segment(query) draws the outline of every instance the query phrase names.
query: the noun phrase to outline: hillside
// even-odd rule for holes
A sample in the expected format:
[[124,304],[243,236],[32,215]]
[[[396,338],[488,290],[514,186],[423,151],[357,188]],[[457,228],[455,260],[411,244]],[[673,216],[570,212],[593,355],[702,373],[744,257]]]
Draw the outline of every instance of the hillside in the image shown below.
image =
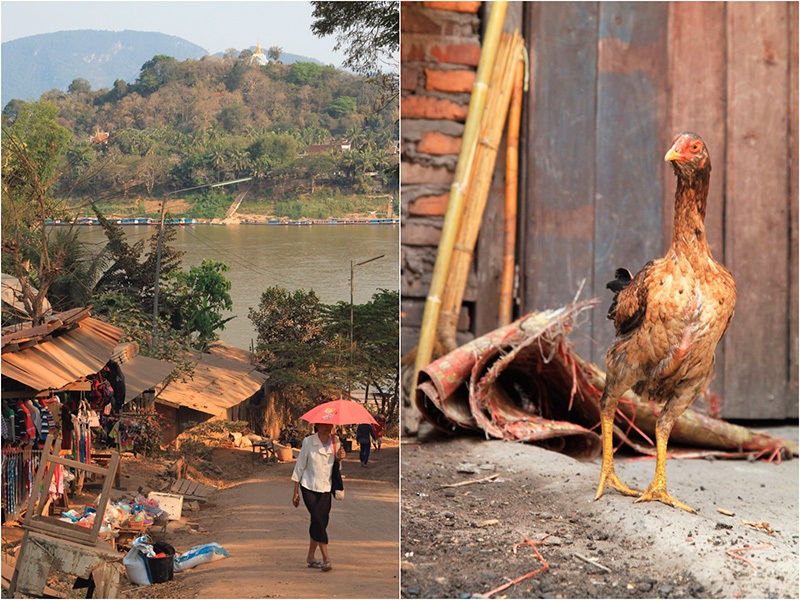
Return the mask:
[[2,87],[0,91],[0,103],[4,106],[12,99],[35,99],[53,88],[65,91],[75,78],[85,78],[94,89],[112,86],[115,80],[120,79],[130,83],[135,79],[143,63],[156,54],[165,54],[180,60],[200,57],[208,53],[205,49],[178,37],[154,32],[130,31],[73,30],[30,36],[2,43]]
[[[188,206],[182,216],[211,219],[223,217],[233,201],[233,187],[206,188],[211,185],[250,177],[248,192],[237,214],[316,219],[386,213],[398,189],[398,106],[376,110],[381,91],[367,79],[336,68],[309,63],[253,65],[248,57],[228,56],[179,61],[169,56],[159,54],[145,61],[132,84],[117,80],[111,89],[92,90],[88,85],[71,85],[69,93],[51,89],[33,104],[14,100],[3,109],[3,116],[14,125],[49,118],[66,130],[69,140],[63,160],[80,155],[80,159],[62,178],[61,186],[77,185],[69,196],[78,204],[85,198],[95,199],[103,212],[134,217],[150,215],[149,200],[162,198],[168,192],[199,186],[205,188],[185,196]],[[104,143],[91,147],[89,139],[98,129],[109,134]]]

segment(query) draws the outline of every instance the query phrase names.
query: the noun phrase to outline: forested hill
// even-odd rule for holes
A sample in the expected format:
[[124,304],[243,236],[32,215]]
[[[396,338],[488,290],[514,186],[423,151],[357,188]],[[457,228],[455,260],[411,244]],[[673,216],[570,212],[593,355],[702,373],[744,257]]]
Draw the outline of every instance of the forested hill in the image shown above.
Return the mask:
[[165,54],[180,60],[200,57],[208,53],[204,48],[178,37],[154,32],[124,31],[74,30],[42,34],[16,39],[2,44],[2,85],[0,101],[4,107],[13,98],[26,100],[38,98],[42,94],[54,88],[65,91],[75,78],[84,78],[95,88],[110,87],[117,78],[131,83],[136,77],[142,64],[156,54]]
[[[367,79],[336,68],[307,62],[259,65],[243,54],[224,58],[206,56],[199,60],[182,60],[160,54],[146,61],[132,84],[117,79],[111,88],[93,90],[87,81],[73,81],[67,93],[52,89],[33,104],[13,100],[2,110],[7,124],[14,128],[18,115],[36,111],[38,120],[50,115],[72,135],[64,160],[85,150],[97,129],[108,133],[108,139],[87,153],[71,169],[68,182],[82,181],[71,195],[102,197],[114,215],[136,216],[151,212],[144,200],[160,197],[168,191],[252,176],[250,190],[241,212],[280,216],[321,218],[385,210],[388,196],[397,190],[398,109],[396,103],[377,111],[381,90]],[[205,189],[196,199],[198,206],[185,212],[191,217],[208,218],[223,216],[234,188]],[[84,184],[79,174],[97,172]],[[343,198],[338,206],[330,206],[329,198]],[[315,194],[318,200],[325,203],[313,207]]]

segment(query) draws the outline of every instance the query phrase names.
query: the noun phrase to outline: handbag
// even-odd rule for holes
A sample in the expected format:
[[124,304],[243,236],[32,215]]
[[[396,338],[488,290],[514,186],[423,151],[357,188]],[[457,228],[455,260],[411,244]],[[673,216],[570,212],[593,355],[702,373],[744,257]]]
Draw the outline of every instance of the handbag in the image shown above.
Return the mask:
[[334,463],[333,464],[331,476],[331,491],[334,498],[338,500],[344,499],[345,492],[344,491],[343,481],[340,469],[340,461],[336,457],[336,453],[335,438],[333,438]]

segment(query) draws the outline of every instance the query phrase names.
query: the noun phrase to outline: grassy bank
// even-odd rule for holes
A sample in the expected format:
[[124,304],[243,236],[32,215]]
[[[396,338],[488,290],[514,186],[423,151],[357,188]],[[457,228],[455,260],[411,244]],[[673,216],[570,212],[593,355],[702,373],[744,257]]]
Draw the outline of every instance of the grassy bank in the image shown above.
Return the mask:
[[[336,188],[321,188],[307,194],[291,193],[280,197],[274,188],[248,194],[239,207],[236,214],[252,217],[288,218],[294,220],[304,218],[313,219],[386,217],[391,197],[381,191],[370,194],[347,194]],[[173,218],[222,219],[236,198],[236,194],[211,189],[170,198],[166,210]],[[100,201],[98,205],[103,214],[112,218],[159,218],[161,197],[116,198]],[[397,215],[399,209],[395,195],[392,214]],[[82,216],[94,216],[88,207],[82,211]]]

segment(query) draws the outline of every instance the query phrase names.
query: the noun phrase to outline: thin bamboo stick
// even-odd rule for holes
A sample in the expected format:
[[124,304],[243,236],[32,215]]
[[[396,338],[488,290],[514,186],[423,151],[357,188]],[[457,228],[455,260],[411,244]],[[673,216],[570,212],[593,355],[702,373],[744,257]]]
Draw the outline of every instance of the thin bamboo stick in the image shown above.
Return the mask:
[[[507,9],[507,1],[499,1],[493,2],[488,22],[474,87],[471,96],[469,109],[461,148],[444,221],[431,283],[424,311],[414,368],[412,394],[416,387],[419,371],[430,363],[441,306],[441,296],[452,256],[453,249],[464,206],[464,184],[468,182],[475,151],[475,142],[486,97],[489,80],[495,60],[500,37]],[[405,426],[409,432],[415,432],[420,414],[411,409]]]
[[516,72],[516,62],[522,47],[522,38],[516,32],[512,35],[504,34],[493,77],[491,94],[483,114],[480,142],[476,156],[476,164],[467,192],[468,201],[453,253],[452,262],[445,286],[438,332],[439,339],[446,352],[457,348],[456,339],[457,322],[466,285],[474,250],[487,201],[498,152],[514,86],[513,76]]
[[518,158],[519,136],[525,68],[524,58],[520,58],[518,64],[508,121],[506,156],[504,243],[503,263],[500,288],[501,292],[498,323],[499,327],[507,325],[512,321],[516,234],[518,179]]

